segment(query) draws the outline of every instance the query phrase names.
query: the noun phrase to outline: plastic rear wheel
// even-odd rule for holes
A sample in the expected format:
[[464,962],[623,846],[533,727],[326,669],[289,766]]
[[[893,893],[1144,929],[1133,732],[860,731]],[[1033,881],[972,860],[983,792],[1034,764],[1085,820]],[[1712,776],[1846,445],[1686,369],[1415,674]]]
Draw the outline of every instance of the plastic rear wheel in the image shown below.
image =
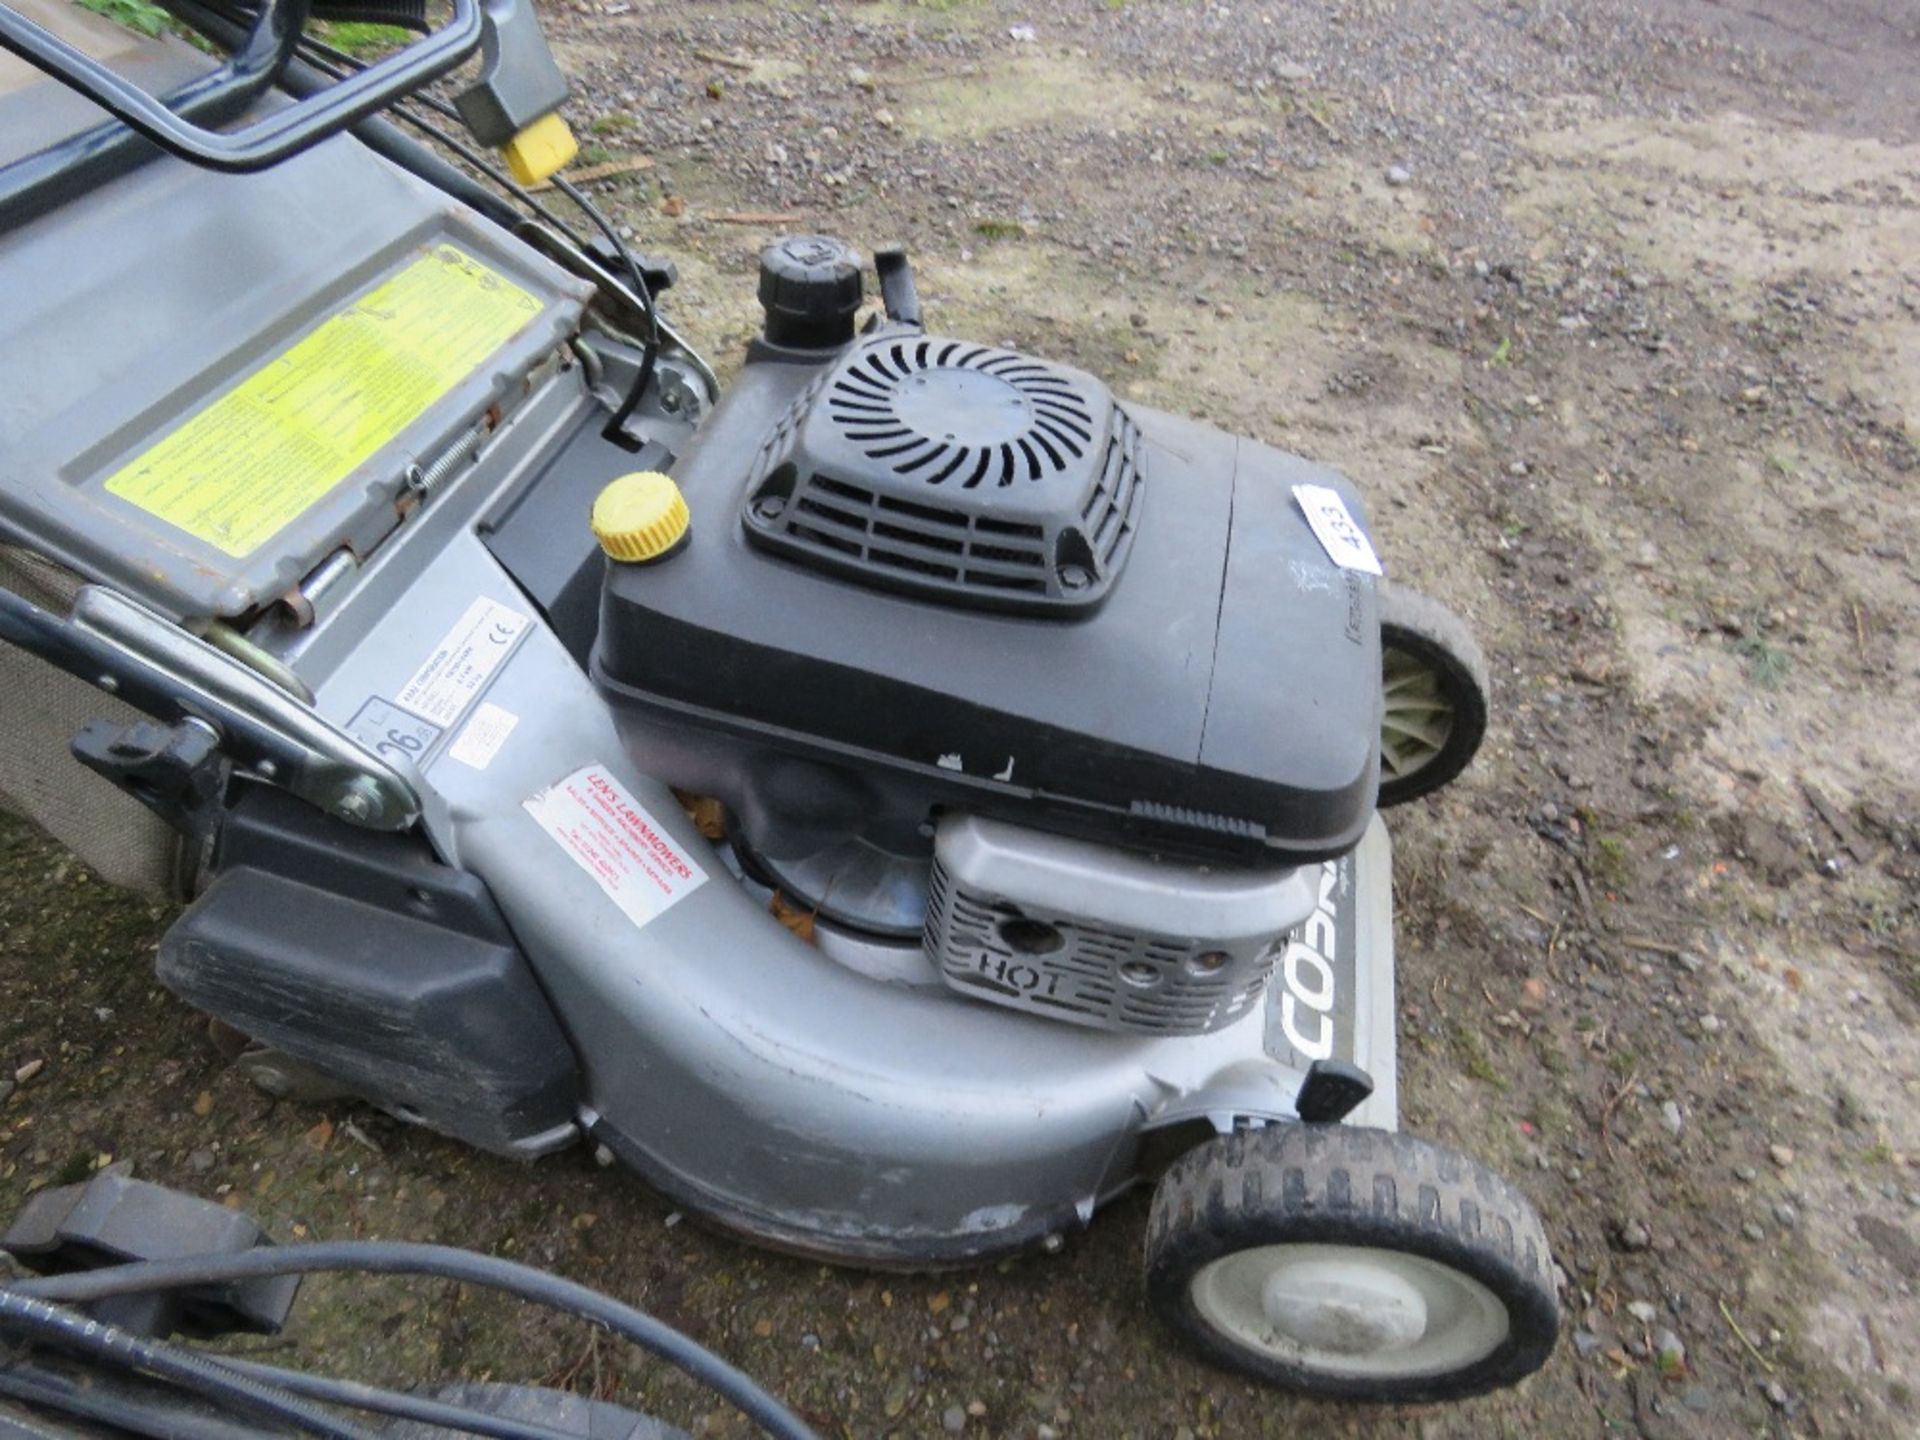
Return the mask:
[[1417,1138],[1362,1127],[1289,1124],[1247,1131],[1205,1142],[1177,1160],[1156,1189],[1146,1251],[1147,1292],[1154,1310],[1192,1348],[1222,1367],[1313,1396],[1387,1403],[1457,1399],[1513,1384],[1545,1363],[1558,1334],[1558,1307],[1545,1231],[1520,1191],[1469,1158]]
[[1424,594],[1383,580],[1378,589],[1384,692],[1379,803],[1382,808],[1403,803],[1447,784],[1468,766],[1484,738],[1488,715],[1487,663],[1464,621],[1446,606]]

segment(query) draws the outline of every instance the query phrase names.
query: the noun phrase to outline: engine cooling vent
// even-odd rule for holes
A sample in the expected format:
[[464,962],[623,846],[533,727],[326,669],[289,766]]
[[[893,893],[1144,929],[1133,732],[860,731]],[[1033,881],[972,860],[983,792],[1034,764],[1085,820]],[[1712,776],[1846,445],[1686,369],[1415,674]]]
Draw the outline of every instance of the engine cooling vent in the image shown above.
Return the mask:
[[1158,1035],[1186,1035],[1212,1032],[1238,1019],[1259,1002],[1278,955],[1277,936],[1235,943],[1122,931],[1055,911],[1013,906],[968,891],[936,859],[931,878],[924,945],[948,986],[984,1000],[1099,1029]]
[[1143,482],[1140,434],[1103,385],[1088,375],[1005,350],[896,330],[862,341],[799,397],[755,458],[743,519],[748,537],[762,547],[870,584],[984,608],[1030,613],[1079,613],[1101,603],[1122,569],[1136,530]]

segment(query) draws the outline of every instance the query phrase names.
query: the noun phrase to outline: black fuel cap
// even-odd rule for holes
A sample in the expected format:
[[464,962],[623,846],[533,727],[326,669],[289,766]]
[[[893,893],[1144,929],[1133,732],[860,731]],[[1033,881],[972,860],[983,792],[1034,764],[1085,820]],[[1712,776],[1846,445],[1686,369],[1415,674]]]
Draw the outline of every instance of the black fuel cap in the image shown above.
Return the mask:
[[761,252],[758,294],[765,316],[763,335],[770,344],[788,348],[834,348],[850,342],[855,335],[855,318],[863,299],[861,259],[848,244],[828,236],[786,236]]

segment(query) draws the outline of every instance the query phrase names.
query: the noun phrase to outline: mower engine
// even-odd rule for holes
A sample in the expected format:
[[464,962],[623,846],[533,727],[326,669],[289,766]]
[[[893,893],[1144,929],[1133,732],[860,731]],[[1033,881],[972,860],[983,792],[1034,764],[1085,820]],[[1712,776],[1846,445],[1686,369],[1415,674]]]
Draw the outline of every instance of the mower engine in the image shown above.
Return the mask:
[[1123,406],[1090,374],[1002,349],[929,335],[911,321],[891,318],[856,337],[860,260],[840,243],[804,236],[772,247],[762,262],[769,326],[743,373],[674,470],[692,522],[685,545],[608,569],[594,669],[633,747],[681,788],[722,800],[743,867],[824,923],[872,943],[922,946],[934,974],[970,995],[1082,1025],[1166,1034],[1210,1032],[1254,1008],[1292,930],[1314,911],[1318,883],[1299,867],[1350,852],[1371,816],[1377,776],[1381,666],[1373,577],[1335,564],[1294,495],[1308,485],[1360,514],[1345,481],[1291,456],[1170,416]]

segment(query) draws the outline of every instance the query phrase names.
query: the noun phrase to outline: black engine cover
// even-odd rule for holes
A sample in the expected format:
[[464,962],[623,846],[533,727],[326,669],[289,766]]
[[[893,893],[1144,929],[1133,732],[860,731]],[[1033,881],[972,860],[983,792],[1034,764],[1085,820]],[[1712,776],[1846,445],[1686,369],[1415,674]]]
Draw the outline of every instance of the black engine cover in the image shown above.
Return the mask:
[[1129,556],[1142,492],[1139,433],[1104,385],[1082,372],[979,344],[890,329],[853,346],[795,400],[757,457],[742,516],[748,538],[770,550],[868,584],[984,609],[1037,615],[1085,613],[1103,602]]
[[1216,859],[1331,858],[1357,844],[1373,807],[1377,778],[1381,667],[1373,577],[1335,567],[1307,524],[1290,488],[1303,481],[1336,488],[1359,519],[1359,499],[1341,477],[1263,445],[1157,411],[1115,407],[1116,432],[1130,436],[1144,480],[1130,506],[1131,553],[1101,573],[1110,586],[1099,609],[1068,615],[982,612],[973,596],[894,593],[809,555],[771,549],[742,515],[795,417],[795,401],[847,358],[832,351],[815,364],[765,351],[749,364],[674,469],[694,520],[689,544],[656,565],[609,564],[593,666],[641,763],[673,785],[722,798],[761,854],[792,859],[856,833],[902,854],[925,848],[930,815],[949,806],[1105,841]]

